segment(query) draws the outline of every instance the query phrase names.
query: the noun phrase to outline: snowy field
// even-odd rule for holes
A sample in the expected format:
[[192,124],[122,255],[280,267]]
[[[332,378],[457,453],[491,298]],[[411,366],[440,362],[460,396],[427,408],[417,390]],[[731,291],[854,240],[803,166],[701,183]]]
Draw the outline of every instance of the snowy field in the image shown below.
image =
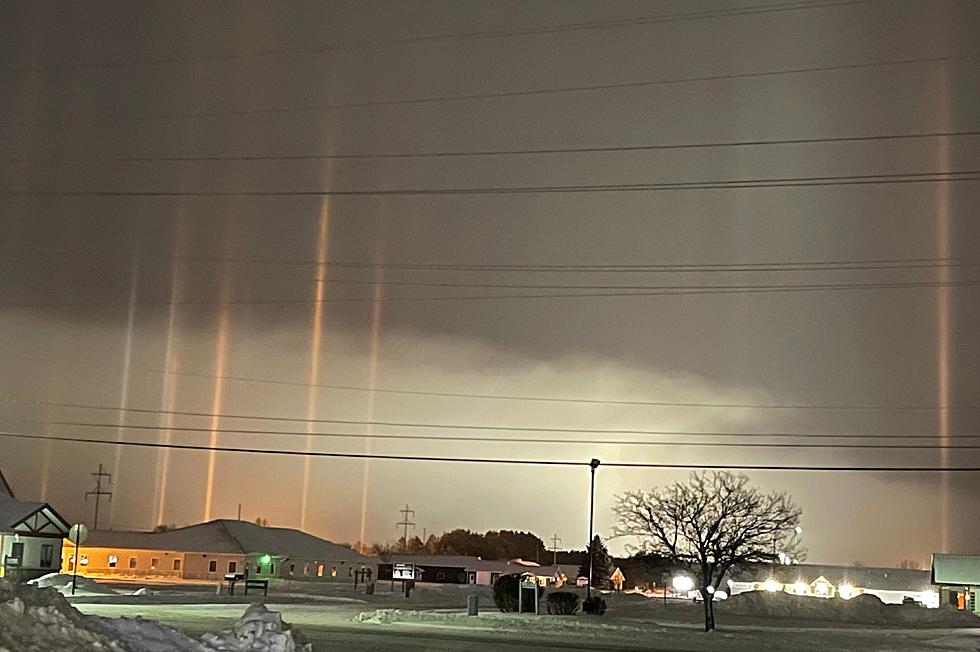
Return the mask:
[[[300,649],[307,641],[314,650],[490,650],[539,649],[628,650],[649,649],[692,650],[980,650],[980,618],[961,612],[883,605],[872,600],[832,601],[781,595],[739,596],[717,607],[719,631],[706,634],[701,631],[702,607],[686,601],[668,604],[638,595],[606,595],[610,610],[602,618],[581,615],[569,617],[502,614],[494,609],[488,588],[481,586],[481,614],[473,618],[465,614],[466,596],[473,587],[420,587],[409,600],[381,585],[372,597],[345,585],[298,585],[294,583],[275,586],[266,601],[271,614],[252,609],[251,621],[242,618],[248,605],[244,598],[215,595],[215,586],[181,586],[85,585],[85,594],[69,600],[83,614],[102,617],[85,619],[53,591],[33,592],[43,598],[37,603],[71,611],[60,621],[48,613],[53,629],[75,622],[93,631],[83,637],[118,636],[122,644],[90,648],[137,652]],[[233,647],[230,642],[240,634],[262,634],[270,640],[291,628],[297,633],[291,647]],[[0,597],[0,618],[17,620],[17,608],[10,608],[9,590],[6,602]],[[15,647],[0,634],[0,648],[11,650],[73,649],[62,647]],[[29,625],[21,608],[22,635]],[[49,583],[62,588],[61,577]]]

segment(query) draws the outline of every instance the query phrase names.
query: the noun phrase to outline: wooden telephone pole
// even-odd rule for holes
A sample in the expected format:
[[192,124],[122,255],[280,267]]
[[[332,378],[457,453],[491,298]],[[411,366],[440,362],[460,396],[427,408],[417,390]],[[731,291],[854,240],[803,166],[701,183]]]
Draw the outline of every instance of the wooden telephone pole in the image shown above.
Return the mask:
[[90,474],[96,478],[96,486],[95,490],[84,493],[86,502],[90,496],[95,496],[94,518],[92,530],[94,531],[98,529],[99,519],[99,510],[102,497],[105,495],[110,503],[112,499],[112,492],[103,490],[102,482],[104,477],[108,486],[112,484],[111,474],[103,470],[103,466],[100,462],[98,472]]
[[403,541],[402,548],[402,552],[407,552],[408,545],[407,536],[409,525],[414,529],[416,524],[409,519],[415,517],[415,511],[410,509],[409,505],[406,503],[405,508],[399,511],[403,516],[402,521],[396,523],[396,527],[404,527]]
[[558,545],[561,541],[561,538],[557,537],[556,532],[551,539],[552,544],[553,560],[553,565],[557,565],[557,555]]

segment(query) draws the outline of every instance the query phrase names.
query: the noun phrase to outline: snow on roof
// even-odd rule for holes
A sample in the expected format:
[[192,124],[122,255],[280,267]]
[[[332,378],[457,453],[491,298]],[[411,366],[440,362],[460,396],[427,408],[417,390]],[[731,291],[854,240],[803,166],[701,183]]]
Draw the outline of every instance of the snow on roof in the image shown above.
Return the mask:
[[928,571],[923,570],[869,567],[861,567],[805,564],[777,565],[774,573],[767,563],[733,578],[737,581],[751,581],[762,582],[771,577],[782,583],[791,583],[800,580],[810,583],[822,576],[829,582],[835,585],[845,583],[864,588],[887,590],[923,591],[929,588],[931,584]]
[[101,530],[90,533],[84,547],[160,550],[207,553],[248,554],[267,554],[295,559],[350,561],[365,563],[374,563],[371,559],[345,547],[295,529],[260,526],[250,522],[230,520],[216,520],[163,532],[148,532]]
[[19,524],[31,515],[48,507],[44,502],[23,501],[7,498],[0,497],[0,532],[11,532]]
[[14,499],[16,498],[9,484],[3,474],[1,469],[0,471],[0,499],[5,498]]
[[496,560],[485,560],[478,557],[449,555],[423,555],[401,554],[390,555],[389,563],[412,563],[420,567],[431,566],[462,568],[467,571],[481,571],[498,572],[502,574],[515,574],[527,572],[531,572],[538,576],[553,577],[560,570],[567,575],[569,570],[574,573],[576,569],[569,565],[563,570],[561,565],[549,566],[530,565],[526,562],[514,563],[521,560],[502,561]]
[[932,560],[932,569],[931,576],[933,584],[944,584],[980,586],[980,556],[945,554],[934,554]]

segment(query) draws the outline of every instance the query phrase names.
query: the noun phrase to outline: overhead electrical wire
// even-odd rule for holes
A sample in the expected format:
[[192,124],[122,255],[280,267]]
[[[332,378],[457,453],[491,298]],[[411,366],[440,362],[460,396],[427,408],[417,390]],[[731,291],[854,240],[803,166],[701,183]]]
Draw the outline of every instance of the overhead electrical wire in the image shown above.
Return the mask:
[[[525,459],[517,458],[483,458],[417,455],[402,455],[367,453],[348,453],[317,451],[303,451],[221,446],[205,446],[185,444],[151,442],[121,441],[9,432],[0,432],[0,437],[4,437],[24,440],[55,441],[69,443],[182,450],[307,457],[440,462],[468,464],[484,464],[589,467],[590,461]],[[637,468],[780,471],[820,471],[872,473],[879,472],[949,473],[956,472],[980,472],[980,466],[960,466],[954,467],[932,466],[854,466],[782,465],[709,464],[625,462],[602,462],[600,468]]]
[[[942,406],[913,404],[870,405],[769,403],[695,402],[610,399],[600,399],[581,397],[550,397],[546,396],[475,393],[394,388],[383,388],[331,383],[313,383],[257,378],[226,374],[218,375],[186,371],[152,369],[130,365],[129,370],[154,374],[190,377],[213,381],[219,379],[227,381],[303,388],[308,389],[312,387],[345,391],[352,391],[414,396],[570,404],[618,405],[628,406],[746,409],[812,410],[905,411],[962,410],[980,410],[980,406],[946,405]],[[16,399],[0,396],[0,402],[38,406],[104,410],[135,410],[138,408],[127,408],[100,406],[82,403]],[[188,413],[184,416],[217,416],[211,413]],[[307,421],[281,417],[266,420],[297,421]],[[223,418],[233,418],[233,415],[223,415]],[[150,413],[161,413],[158,409]]]
[[484,30],[443,34],[431,34],[394,39],[333,43],[304,47],[282,47],[215,54],[179,55],[151,59],[95,62],[79,62],[45,66],[33,66],[14,68],[0,68],[0,74],[44,73],[80,70],[92,70],[225,61],[229,60],[312,54],[371,48],[403,47],[409,45],[520,37],[533,35],[624,28],[655,24],[776,13],[865,4],[875,0],[821,0],[816,1],[771,3],[693,12],[658,14],[627,18],[536,26],[499,30]]
[[[141,251],[141,257],[190,262],[293,267],[337,268],[372,271],[377,269],[428,272],[561,273],[628,273],[759,272],[842,271],[924,269],[952,267],[971,267],[980,265],[980,259],[946,257],[916,258],[886,258],[786,261],[684,263],[539,264],[507,263],[385,262],[329,261],[232,257],[207,255],[175,255],[168,253],[155,254],[151,251]],[[24,251],[84,258],[106,258],[118,252],[89,251],[7,243],[0,245],[0,250]],[[45,260],[23,259],[19,262],[45,264]],[[72,261],[60,260],[51,264],[72,265]],[[0,262],[15,261],[9,257],[2,257]]]
[[980,53],[965,54],[904,59],[779,69],[752,72],[719,74],[651,80],[489,92],[393,99],[331,103],[317,103],[293,106],[235,109],[208,110],[141,115],[81,117],[59,120],[10,123],[0,123],[0,129],[14,129],[56,127],[84,124],[108,124],[212,118],[223,118],[235,116],[278,115],[293,113],[423,105],[428,104],[518,98],[575,93],[587,93],[733,80],[863,70],[880,68],[974,60],[980,58]]
[[124,307],[133,305],[150,307],[187,306],[272,306],[309,305],[321,303],[401,303],[499,300],[535,300],[544,299],[670,297],[705,295],[725,295],[854,291],[868,291],[906,289],[964,288],[980,286],[980,280],[975,281],[861,283],[833,284],[746,286],[712,286],[708,289],[692,285],[690,289],[662,290],[634,290],[593,292],[514,294],[390,297],[376,298],[369,297],[310,299],[232,299],[221,301],[205,300],[155,301],[146,300],[93,302],[89,301],[61,302],[12,302],[0,303],[0,308],[49,308],[72,309]]
[[683,150],[753,147],[879,142],[926,139],[980,136],[980,130],[965,130],[858,136],[824,137],[785,139],[671,143],[643,145],[604,146],[551,148],[464,150],[338,154],[244,155],[198,155],[192,154],[141,156],[37,157],[16,157],[0,158],[0,163],[93,162],[249,162],[396,159],[406,159],[551,155]]
[[[945,444],[814,443],[758,442],[727,442],[640,440],[625,440],[561,438],[509,437],[395,434],[329,432],[314,432],[283,430],[268,430],[151,425],[99,423],[56,420],[31,420],[15,419],[20,423],[37,423],[78,428],[100,428],[116,430],[126,430],[205,434],[215,433],[233,435],[272,437],[300,437],[366,439],[375,439],[393,441],[433,441],[471,443],[493,443],[642,446],[731,448],[839,449],[909,450],[980,450],[980,444]],[[586,432],[573,429],[541,429],[531,428],[527,431]],[[382,422],[367,421],[356,425],[386,425]],[[498,428],[474,426],[474,429],[494,430]],[[339,424],[353,424],[357,422],[335,421]],[[499,428],[508,431],[523,430],[516,428]],[[412,424],[408,427],[426,427]],[[980,435],[967,436],[977,439]],[[433,429],[444,427],[436,425]]]
[[43,197],[112,198],[265,197],[317,198],[330,197],[496,195],[637,192],[769,188],[830,187],[861,185],[892,185],[980,181],[980,170],[944,171],[830,176],[792,177],[702,181],[648,182],[621,184],[568,184],[564,185],[370,189],[333,190],[329,189],[295,190],[87,190],[31,190],[0,189],[0,197]]

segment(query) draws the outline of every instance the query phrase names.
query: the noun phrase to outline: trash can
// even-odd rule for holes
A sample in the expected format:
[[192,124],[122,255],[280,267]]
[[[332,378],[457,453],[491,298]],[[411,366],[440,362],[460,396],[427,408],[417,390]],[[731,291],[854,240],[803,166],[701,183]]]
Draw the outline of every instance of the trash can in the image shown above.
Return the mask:
[[370,581],[365,584],[367,585],[366,586],[365,591],[366,595],[373,595],[375,590],[375,583],[374,581]]
[[479,612],[479,595],[475,594],[468,595],[467,610],[467,614],[470,616],[477,616]]

